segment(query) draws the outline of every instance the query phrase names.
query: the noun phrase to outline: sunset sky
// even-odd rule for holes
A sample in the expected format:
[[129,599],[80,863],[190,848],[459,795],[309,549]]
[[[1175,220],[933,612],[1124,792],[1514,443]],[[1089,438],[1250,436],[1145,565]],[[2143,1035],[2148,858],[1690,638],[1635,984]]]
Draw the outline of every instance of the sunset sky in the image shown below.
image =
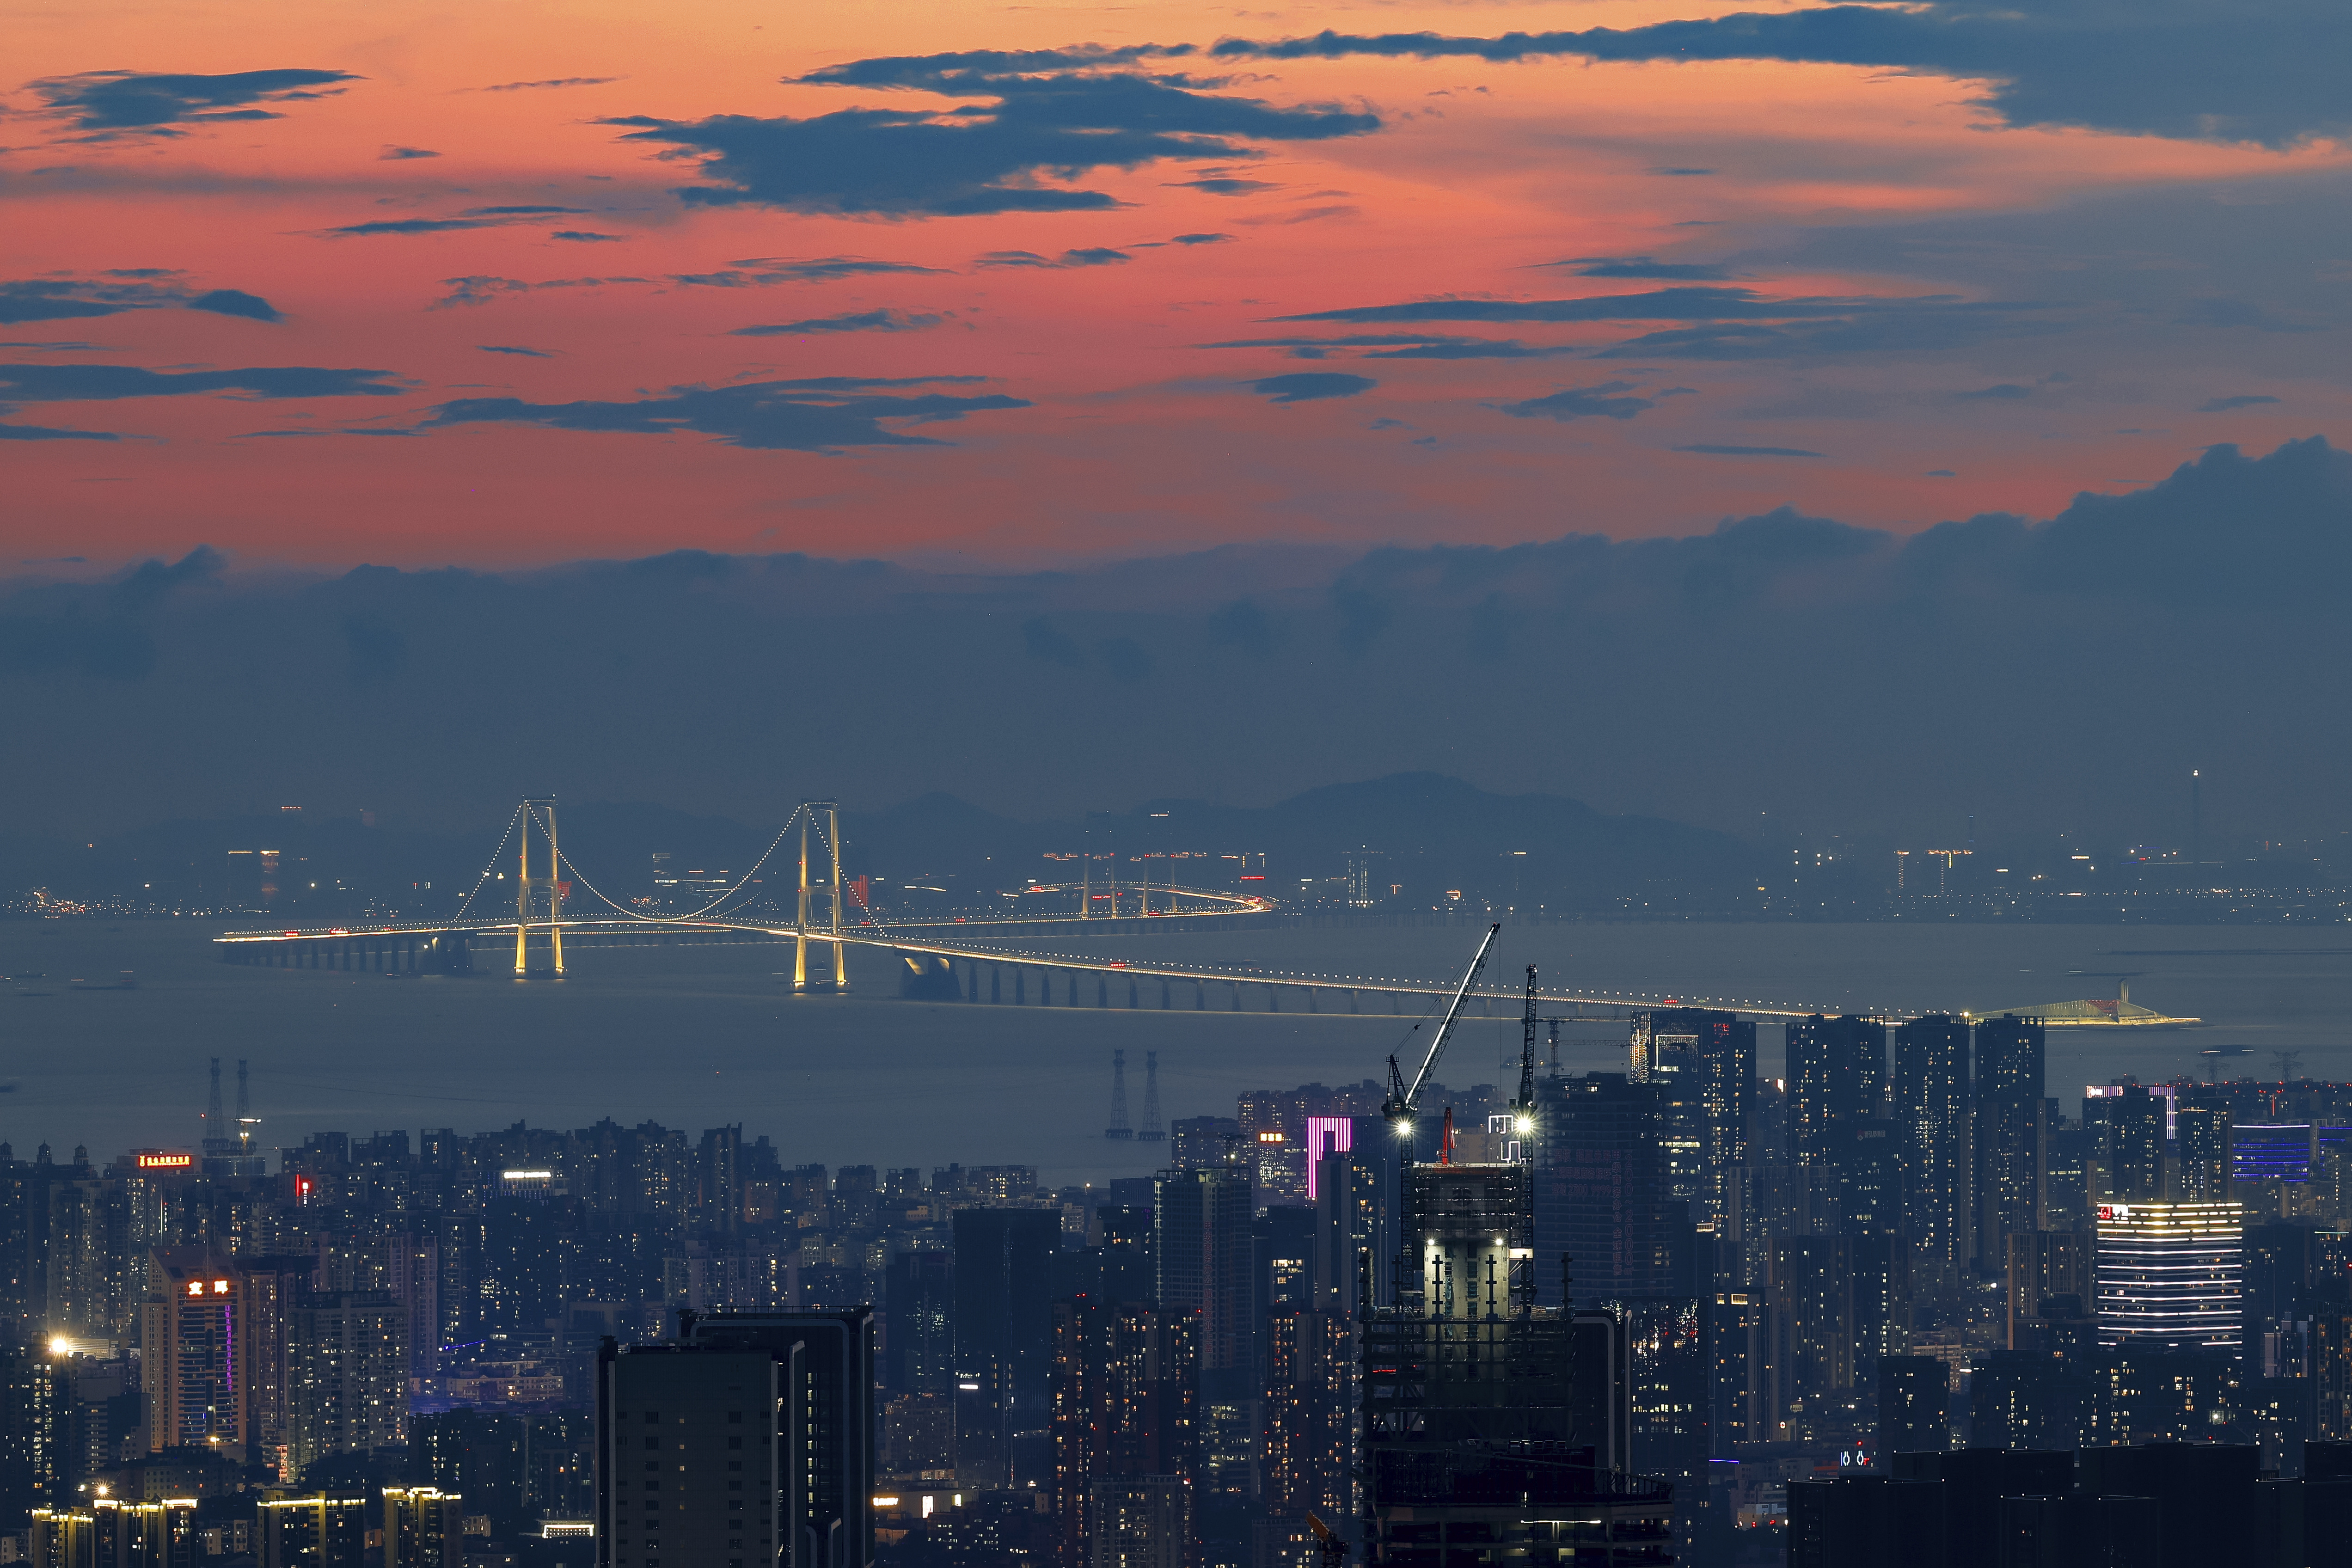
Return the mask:
[[12,10],[0,154],[0,546],[8,574],[217,548],[236,564],[514,566],[691,548],[1026,567],[1273,540],[1341,547],[1692,533],[1780,506],[1899,533],[1984,511],[2052,517],[2079,493],[2140,489],[2221,442],[2264,454],[2289,438],[2347,435],[2352,14],[2339,0],[1714,7],[1691,0],[1223,6],[845,3],[298,5],[253,0],[52,2]]

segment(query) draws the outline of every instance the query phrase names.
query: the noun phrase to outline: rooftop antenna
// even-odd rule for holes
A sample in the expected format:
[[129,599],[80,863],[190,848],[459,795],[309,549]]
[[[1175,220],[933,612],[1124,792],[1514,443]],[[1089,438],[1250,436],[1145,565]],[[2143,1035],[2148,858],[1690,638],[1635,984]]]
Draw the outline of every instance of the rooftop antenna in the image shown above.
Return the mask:
[[1106,1139],[1122,1141],[1132,1140],[1134,1133],[1129,1116],[1125,1072],[1124,1049],[1116,1049],[1114,1053],[1114,1077],[1111,1105],[1111,1123],[1105,1134]]
[[1139,1142],[1164,1142],[1167,1136],[1162,1120],[1157,1086],[1157,1051],[1148,1051],[1146,1064],[1147,1078],[1144,1105],[1144,1126],[1139,1136]]

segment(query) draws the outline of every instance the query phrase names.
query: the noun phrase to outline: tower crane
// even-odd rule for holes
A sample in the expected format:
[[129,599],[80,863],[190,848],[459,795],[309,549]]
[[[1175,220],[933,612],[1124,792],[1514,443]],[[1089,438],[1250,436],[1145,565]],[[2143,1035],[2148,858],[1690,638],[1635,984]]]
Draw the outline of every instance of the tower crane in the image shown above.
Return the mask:
[[1499,922],[1491,925],[1475,957],[1458,984],[1424,1060],[1409,1086],[1405,1083],[1396,1056],[1389,1057],[1389,1089],[1382,1104],[1382,1114],[1400,1137],[1410,1137],[1415,1119],[1419,1097],[1451,1037],[1467,997],[1484,968],[1501,928]]
[[[1533,1131],[1536,1125],[1535,1072],[1536,1042],[1538,1018],[1538,967],[1531,963],[1526,969],[1520,1074],[1517,1093],[1510,1105],[1513,1131],[1523,1138]],[[1555,1021],[1552,1037],[1557,1042],[1557,1025]]]

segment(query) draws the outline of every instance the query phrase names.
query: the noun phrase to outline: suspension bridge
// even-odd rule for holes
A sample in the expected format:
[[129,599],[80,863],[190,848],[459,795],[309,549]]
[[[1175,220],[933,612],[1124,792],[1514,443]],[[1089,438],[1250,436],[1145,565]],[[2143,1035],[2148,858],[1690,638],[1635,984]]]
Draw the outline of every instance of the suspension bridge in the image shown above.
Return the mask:
[[[1090,864],[1079,882],[1029,883],[1019,896],[1039,912],[955,917],[889,917],[876,912],[844,875],[837,802],[804,801],[742,878],[696,910],[668,914],[626,904],[600,890],[560,845],[555,801],[540,796],[520,802],[497,848],[452,917],[443,920],[224,931],[213,940],[224,963],[393,974],[475,973],[509,963],[516,979],[562,978],[567,947],[665,942],[791,942],[793,991],[807,994],[849,991],[848,949],[884,949],[895,955],[901,994],[984,1005],[1421,1016],[1454,993],[1451,982],[1420,977],[1310,973],[1223,963],[1183,963],[1038,949],[1038,942],[1080,934],[1089,939],[1188,927],[1265,927],[1278,907],[1266,897],[1136,879],[1097,884]],[[1711,1006],[1759,1018],[1800,1018],[1819,1010],[1752,999],[1544,990],[1539,1000],[1565,1018],[1611,1019],[1664,1006]],[[748,905],[768,895],[761,875],[798,828],[792,920],[763,918]],[[1517,988],[1474,988],[1465,1004],[1473,1016],[1517,1016],[1525,999]],[[498,868],[514,847],[514,912],[473,910],[507,879]],[[1076,914],[1043,909],[1073,897]]]

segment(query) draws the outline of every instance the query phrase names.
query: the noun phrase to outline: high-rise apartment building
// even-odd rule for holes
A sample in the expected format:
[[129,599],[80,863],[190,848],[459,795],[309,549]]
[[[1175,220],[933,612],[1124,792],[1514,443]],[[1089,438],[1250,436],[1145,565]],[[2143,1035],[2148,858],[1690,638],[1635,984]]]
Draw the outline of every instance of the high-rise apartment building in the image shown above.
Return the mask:
[[150,1451],[193,1445],[213,1446],[248,1460],[277,1462],[277,1449],[287,1441],[287,1318],[309,1268],[309,1259],[231,1256],[202,1248],[155,1248],[151,1260],[143,1320],[142,1369]]
[[2238,1204],[2116,1203],[2100,1205],[2097,1217],[2095,1310],[2102,1342],[2164,1350],[2239,1349],[2242,1335],[2243,1211]]
[[382,1568],[466,1568],[463,1530],[463,1496],[425,1486],[385,1488],[382,1493],[383,1508],[382,1554]]
[[1885,1090],[1886,1032],[1885,1025],[1865,1017],[1815,1016],[1786,1025],[1788,1120],[1788,1158],[1790,1163],[1810,1164],[1824,1159],[1840,1125],[1855,1119],[1877,1115]]
[[2042,1230],[2047,1223],[2048,1128],[2044,1078],[2044,1030],[2040,1021],[2006,1015],[1979,1022],[1975,1028],[1974,1183],[1974,1243],[1979,1274],[1997,1277],[2005,1266],[2009,1235]]
[[1239,1161],[1163,1172],[1156,1178],[1153,1241],[1157,1300],[1170,1311],[1196,1313],[1200,1323],[1200,1363],[1204,1373],[1250,1368],[1254,1363],[1252,1302],[1254,1274],[1253,1225],[1255,1204],[1250,1166]]
[[1947,1362],[1933,1357],[1889,1356],[1880,1361],[1877,1376],[1878,1426],[1876,1435],[1879,1464],[1885,1465],[1894,1454],[1946,1450],[1950,1447],[1949,1395],[1950,1368]]
[[678,1343],[631,1346],[614,1354],[608,1340],[599,1388],[600,1464],[597,1532],[600,1568],[644,1568],[667,1561],[730,1568],[807,1561],[795,1551],[800,1502],[790,1446],[796,1435],[794,1392],[805,1363],[795,1347],[780,1359],[766,1349],[701,1352]]
[[1955,1277],[1972,1258],[1969,1028],[1964,1020],[1937,1014],[1910,1020],[1897,1026],[1888,1107],[1903,1139],[1906,1184],[1906,1233],[1923,1268],[1937,1282]]
[[2085,1094],[2085,1121],[2092,1121],[2095,1104],[2100,1113],[2101,1135],[2097,1176],[2092,1195],[2095,1203],[2161,1203],[2168,1188],[2168,1132],[2172,1101],[2168,1089],[2163,1097],[2152,1093],[2147,1086],[2131,1083],[2117,1086],[2112,1090]]
[[2226,1105],[2190,1105],[2179,1109],[2174,1115],[2174,1167],[2170,1195],[2178,1201],[2198,1203],[2231,1201],[2233,1162],[2232,1117]]
[[1352,1145],[1345,1151],[1334,1149],[1316,1164],[1314,1284],[1316,1307],[1353,1318],[1368,1266],[1374,1299],[1385,1299],[1388,1275],[1395,1249],[1392,1234],[1395,1175],[1401,1153],[1398,1141],[1382,1118],[1352,1118]]
[[[1181,1564],[1192,1548],[1190,1496],[1198,1483],[1202,1461],[1196,1322],[1190,1314],[1166,1312],[1147,1303],[1107,1301],[1081,1296],[1056,1302],[1053,1425],[1054,1492],[1060,1518],[1057,1560],[1066,1568],[1092,1568],[1094,1549],[1107,1529],[1120,1551],[1156,1563],[1164,1551]],[[1136,1515],[1128,1495],[1137,1485],[1165,1477],[1180,1480],[1189,1506],[1173,1513],[1150,1510]],[[1180,1531],[1172,1542],[1153,1537],[1157,1527]],[[1106,1525],[1105,1508],[1118,1516]]]
[[2042,1231],[2033,1233],[2011,1232],[2008,1238],[2004,1274],[2007,1323],[2005,1343],[2011,1350],[2024,1348],[2027,1327],[2041,1319],[2042,1302],[2063,1297],[2073,1297],[2079,1307],[2095,1300],[2094,1237],[2079,1232]]
[[682,1342],[696,1350],[761,1350],[780,1360],[798,1355],[798,1377],[786,1414],[793,1418],[781,1464],[788,1472],[785,1488],[795,1502],[793,1568],[865,1568],[872,1562],[877,1444],[875,1319],[869,1308],[829,1311],[722,1311],[698,1315],[681,1326]]
[[1352,1323],[1340,1314],[1295,1305],[1272,1311],[1265,1321],[1262,1351],[1265,1365],[1263,1484],[1262,1502],[1268,1516],[1301,1526],[1310,1511],[1336,1527],[1353,1516],[1354,1418],[1356,1374]]
[[347,1492],[266,1497],[257,1506],[257,1557],[260,1568],[361,1568],[368,1557],[367,1536],[377,1524],[378,1498],[362,1496],[355,1487]]
[[1628,1073],[1633,1082],[1654,1084],[1658,1089],[1669,1198],[1692,1202],[1694,1215],[1712,1217],[1723,1212],[1731,1171],[1747,1163],[1748,1131],[1754,1110],[1756,1026],[1727,1012],[1696,1008],[1664,1008],[1633,1015]]
[[656,1568],[664,1559],[698,1568],[868,1568],[873,1559],[873,1490],[875,1479],[874,1333],[870,1310],[835,1312],[746,1311],[685,1315],[678,1340],[620,1348],[608,1340],[600,1356],[598,1540],[600,1568]]
[[409,1369],[407,1310],[387,1292],[321,1292],[299,1294],[283,1312],[286,1340],[286,1418],[287,1469],[296,1475],[330,1454],[357,1452],[406,1442]]
[[885,1276],[886,1352],[885,1387],[900,1394],[940,1394],[951,1390],[955,1379],[953,1322],[954,1255],[936,1250],[898,1253],[888,1264]]

